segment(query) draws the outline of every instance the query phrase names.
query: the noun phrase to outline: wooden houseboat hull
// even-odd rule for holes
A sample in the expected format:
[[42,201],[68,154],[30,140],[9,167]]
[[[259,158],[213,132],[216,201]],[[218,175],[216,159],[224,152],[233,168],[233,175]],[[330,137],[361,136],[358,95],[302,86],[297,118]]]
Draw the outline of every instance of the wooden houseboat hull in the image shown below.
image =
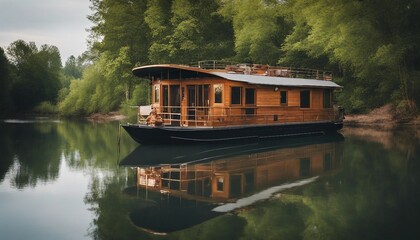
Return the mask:
[[276,139],[289,136],[310,135],[322,135],[340,130],[343,126],[343,122],[324,121],[326,122],[284,123],[286,124],[260,125],[254,125],[234,126],[214,128],[198,127],[197,128],[164,126],[165,127],[156,127],[138,124],[126,124],[122,126],[131,137],[133,139],[140,144],[146,145],[167,144],[200,143],[218,143],[225,142],[254,141]]

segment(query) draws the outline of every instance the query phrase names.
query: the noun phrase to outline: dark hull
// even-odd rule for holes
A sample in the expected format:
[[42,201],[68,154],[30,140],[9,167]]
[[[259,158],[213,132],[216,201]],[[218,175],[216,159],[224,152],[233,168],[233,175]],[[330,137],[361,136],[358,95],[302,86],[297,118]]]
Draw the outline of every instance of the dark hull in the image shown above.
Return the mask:
[[155,127],[143,125],[134,125],[128,124],[122,126],[133,139],[137,142],[144,145],[151,144],[171,144],[194,143],[199,143],[251,141],[258,141],[266,139],[274,139],[288,136],[309,135],[320,135],[339,130],[343,127],[343,122],[311,122],[309,123],[281,124],[271,125],[257,125],[237,126],[214,128],[175,127],[166,126],[164,127]]

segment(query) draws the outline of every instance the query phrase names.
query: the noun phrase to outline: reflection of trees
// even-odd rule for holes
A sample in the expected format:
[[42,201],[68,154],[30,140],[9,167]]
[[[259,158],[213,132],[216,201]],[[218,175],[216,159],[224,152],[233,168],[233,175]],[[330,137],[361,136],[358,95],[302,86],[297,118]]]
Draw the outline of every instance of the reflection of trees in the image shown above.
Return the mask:
[[[135,200],[121,193],[126,181],[126,169],[118,169],[117,161],[118,159],[118,137],[119,131],[117,122],[109,123],[71,122],[66,122],[58,127],[58,132],[65,141],[66,145],[63,151],[67,164],[72,168],[84,170],[88,169],[95,170],[90,172],[91,178],[89,189],[89,193],[85,196],[85,203],[90,205],[90,209],[95,215],[93,226],[90,230],[90,236],[95,239],[138,239],[146,234],[138,232],[131,224],[128,215],[129,210],[137,205]],[[137,144],[129,138],[125,132],[121,131],[120,157],[121,158],[134,149]],[[111,170],[98,172],[96,169]]]
[[[399,133],[391,135],[393,144],[384,146],[377,142],[367,141],[354,135],[345,139],[343,168],[336,175],[322,176],[317,182],[281,194],[281,198],[259,203],[254,207],[241,210],[235,214],[229,214],[217,217],[188,229],[172,233],[166,236],[155,236],[135,228],[129,219],[129,211],[149,206],[152,202],[143,201],[133,196],[120,193],[126,186],[126,174],[123,169],[105,178],[95,178],[90,187],[90,193],[85,197],[85,202],[91,205],[96,217],[91,233],[93,237],[103,239],[192,239],[230,239],[412,239],[420,234],[416,221],[420,213],[420,179],[419,144],[412,134]],[[134,178],[127,181],[134,184]]]
[[[280,202],[274,201],[250,211],[239,214],[248,220],[244,233],[250,233],[254,236],[263,236],[268,239],[279,239],[287,233],[287,239],[411,239],[418,235],[419,231],[415,224],[419,212],[420,188],[420,165],[414,156],[419,157],[418,151],[407,160],[407,152],[412,148],[413,142],[402,151],[395,148],[386,150],[379,144],[365,141],[355,138],[347,138],[344,155],[345,161],[345,167],[339,174],[329,177],[324,177],[319,181],[304,188],[302,193],[297,193],[281,198]],[[416,149],[420,149],[418,144],[414,144]]]
[[[27,186],[35,186],[39,181],[46,182],[54,180],[58,177],[61,158],[61,154],[63,154],[70,167],[81,169],[89,167],[93,168],[113,169],[117,166],[118,150],[117,142],[118,138],[118,123],[100,124],[94,124],[86,122],[69,122],[63,121],[59,123],[47,122],[23,123],[19,124],[1,123],[0,149],[1,154],[0,169],[0,182],[4,179],[5,175],[9,172],[12,184],[18,188],[23,188]],[[136,144],[123,132],[121,132],[121,154],[122,156],[134,148]]]
[[[98,124],[86,122],[67,122],[58,126],[58,132],[65,141],[67,145],[64,149],[64,155],[70,167],[82,169],[84,168],[91,167],[106,169],[112,169],[116,166],[118,158],[118,135],[119,131],[118,127],[118,123],[104,123]],[[121,132],[120,156],[123,156],[133,149],[135,148],[136,143],[129,138],[125,132]]]
[[285,201],[275,201],[259,206],[250,212],[250,214],[245,214],[241,215],[246,219],[247,224],[244,230],[244,239],[300,239],[301,233],[305,228],[303,216],[305,216],[305,208],[293,202]]
[[93,178],[89,187],[90,192],[85,197],[85,203],[91,205],[90,210],[94,213],[95,217],[94,224],[90,231],[89,235],[94,239],[144,239],[147,234],[139,231],[131,224],[128,215],[130,210],[138,207],[137,200],[121,193],[124,185],[125,177],[122,171],[118,171],[114,174],[101,178],[97,176]]
[[14,128],[10,128],[7,124],[0,123],[0,154],[1,152],[0,161],[0,183],[3,181],[6,174],[13,163],[14,150],[14,146],[13,144],[14,140],[9,136],[13,135]]
[[39,181],[46,182],[52,181],[58,177],[60,161],[61,147],[61,143],[56,131],[55,123],[28,124],[6,124],[7,132],[2,138],[6,145],[2,144],[2,148],[7,148],[2,154],[2,162],[14,166],[6,169],[11,176],[11,181],[13,185],[20,189],[29,186],[35,186]]

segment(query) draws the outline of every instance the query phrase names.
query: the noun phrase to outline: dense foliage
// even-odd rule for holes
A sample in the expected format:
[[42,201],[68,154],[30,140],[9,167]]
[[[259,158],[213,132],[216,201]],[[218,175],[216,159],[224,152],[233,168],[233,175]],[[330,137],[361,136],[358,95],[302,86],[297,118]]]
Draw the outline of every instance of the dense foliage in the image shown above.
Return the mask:
[[6,52],[0,48],[0,109],[2,113],[32,110],[36,107],[55,105],[61,114],[72,116],[117,110],[122,106],[148,104],[148,82],[132,76],[131,69],[137,65],[160,63],[179,63],[188,64],[200,60],[215,59],[310,68],[332,70],[336,81],[345,88],[337,97],[338,104],[344,105],[348,112],[362,112],[392,102],[398,113],[404,116],[417,114],[416,106],[420,105],[420,97],[416,93],[420,91],[420,0],[414,0],[212,0],[203,1],[183,0],[91,0],[92,15],[88,16],[94,26],[90,29],[89,50],[82,56],[69,58],[62,67],[57,47],[44,45],[39,49],[33,44],[19,40],[11,44]]
[[287,54],[281,58],[283,62],[294,64],[298,63],[296,56],[303,55],[312,59],[327,58],[329,62],[337,65],[341,70],[336,72],[340,78],[340,82],[346,89],[340,97],[340,102],[349,106],[352,111],[361,111],[390,102],[398,103],[403,108],[414,108],[414,99],[419,105],[419,98],[415,96],[420,89],[419,79],[420,69],[420,48],[418,39],[420,38],[420,2],[411,0],[377,0],[359,1],[333,0],[301,1],[296,0],[287,2],[288,17],[295,23],[293,31],[287,36],[283,49]]
[[7,99],[2,99],[2,110],[9,112],[13,108],[19,111],[25,111],[31,109],[41,102],[50,102],[55,103],[57,94],[61,86],[60,81],[60,77],[62,65],[59,51],[55,46],[43,45],[39,48],[33,43],[27,43],[21,40],[13,42],[8,48],[7,52],[9,59],[5,58],[2,50],[1,65],[2,83]]

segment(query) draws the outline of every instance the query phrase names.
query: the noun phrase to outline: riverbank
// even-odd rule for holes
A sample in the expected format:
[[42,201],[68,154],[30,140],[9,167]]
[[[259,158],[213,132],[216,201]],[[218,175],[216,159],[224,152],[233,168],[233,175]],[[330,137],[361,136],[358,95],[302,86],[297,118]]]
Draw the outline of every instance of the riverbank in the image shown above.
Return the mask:
[[394,110],[391,104],[384,105],[385,106],[375,109],[370,112],[366,114],[350,114],[345,116],[344,122],[345,126],[353,126],[357,127],[362,126],[374,126],[378,128],[386,129],[390,129],[400,125],[407,125],[420,126],[420,116],[413,119],[399,119],[396,115]]

